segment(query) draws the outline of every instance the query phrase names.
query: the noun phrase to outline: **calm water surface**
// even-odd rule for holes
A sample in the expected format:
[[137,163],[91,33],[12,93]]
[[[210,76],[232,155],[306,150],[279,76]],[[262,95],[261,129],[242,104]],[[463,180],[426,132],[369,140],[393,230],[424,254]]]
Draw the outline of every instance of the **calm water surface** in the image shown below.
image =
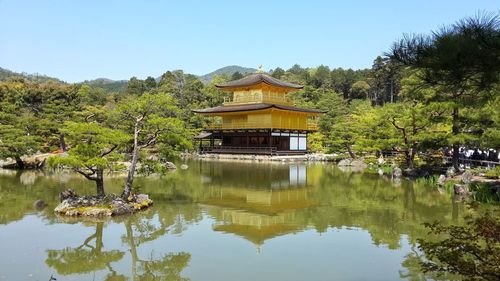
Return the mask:
[[[138,178],[136,182],[141,192],[148,193],[155,202],[153,208],[135,215],[104,220],[92,219],[82,220],[57,217],[52,211],[58,202],[58,192],[71,187],[81,194],[94,193],[94,187],[91,182],[72,174],[27,171],[22,173],[0,171],[0,280],[49,280],[52,275],[59,280],[334,280],[396,280],[403,279],[420,280],[423,276],[417,269],[416,262],[418,254],[416,240],[427,235],[422,223],[437,220],[446,223],[459,223],[466,209],[464,205],[453,202],[448,194],[441,194],[432,188],[409,181],[395,182],[380,176],[342,172],[332,165],[199,162],[191,161],[187,170],[178,170],[166,176]],[[124,178],[111,178],[106,183],[107,191],[120,192]],[[40,197],[50,205],[42,211],[36,211],[31,204]]]

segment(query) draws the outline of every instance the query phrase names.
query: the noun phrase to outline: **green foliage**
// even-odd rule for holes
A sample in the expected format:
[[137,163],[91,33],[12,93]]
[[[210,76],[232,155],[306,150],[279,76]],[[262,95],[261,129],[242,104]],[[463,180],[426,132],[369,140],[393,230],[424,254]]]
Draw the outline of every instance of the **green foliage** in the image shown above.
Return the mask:
[[315,152],[318,153],[324,153],[326,148],[322,145],[325,143],[326,139],[324,135],[319,132],[314,132],[316,133],[309,134],[307,139],[308,143],[307,146],[309,151]]
[[25,115],[18,116],[12,113],[8,113],[4,111],[0,113],[0,157],[11,157],[18,158],[24,155],[28,155],[36,152],[39,147],[42,140],[35,132],[37,129],[37,125],[32,117]]
[[98,78],[100,79],[91,80],[87,80],[82,83],[82,84],[87,85],[94,89],[97,89],[106,93],[124,93],[126,90],[128,81],[124,80],[119,80],[117,81],[109,79],[103,78]]
[[161,93],[146,93],[137,98],[129,98],[124,100],[118,104],[116,110],[113,114],[112,120],[117,123],[119,128],[128,133],[131,138],[134,134],[134,130],[137,123],[139,132],[138,137],[138,144],[146,147],[152,145],[159,145],[158,150],[164,153],[164,155],[168,155],[170,150],[190,149],[191,145],[190,138],[194,134],[187,130],[184,122],[177,117],[181,111],[178,106],[178,101],[169,94]]
[[500,166],[497,166],[493,169],[489,169],[485,171],[485,176],[488,178],[496,179],[500,178]]
[[429,149],[439,148],[447,144],[446,140],[451,130],[447,126],[442,123],[445,118],[447,110],[441,104],[435,103],[427,105],[414,101],[412,102],[403,102],[387,104],[377,110],[380,119],[380,129],[381,133],[378,139],[378,144],[381,149],[390,150],[394,150],[403,153],[405,160],[405,166],[413,169],[418,151],[425,151]]
[[483,102],[487,96],[485,91],[496,85],[500,78],[498,74],[498,67],[500,60],[498,53],[500,49],[499,30],[499,17],[494,14],[479,14],[478,16],[467,18],[427,35],[408,37],[394,44],[390,56],[400,63],[418,70],[417,74],[422,83],[419,83],[421,87],[439,89],[432,98],[433,100],[450,101],[463,105]]
[[107,152],[126,143],[131,138],[119,130],[104,127],[96,123],[88,123],[66,122],[63,131],[68,137],[71,148],[67,157],[54,157],[54,164],[58,163],[72,167],[80,168],[89,166],[93,166],[101,168],[108,168],[110,161],[116,160],[117,154]]
[[[472,118],[477,120],[477,114],[463,116],[462,111],[476,111],[485,104],[496,98],[500,75],[498,75],[498,67],[500,63],[500,17],[496,14],[481,13],[474,17],[467,18],[433,32],[429,35],[407,36],[394,45],[389,56],[393,61],[397,61],[401,66],[408,67],[417,78],[413,79],[415,87],[411,92],[416,92],[423,102],[441,102],[450,103],[452,120],[452,135],[448,140],[454,145],[453,166],[458,170],[458,149],[461,144],[477,143],[477,138],[483,132],[475,130],[468,121]],[[485,139],[487,143],[491,141],[495,142],[496,129],[488,131]]]
[[469,184],[469,189],[472,193],[475,201],[479,202],[488,203],[500,203],[500,193],[496,192],[496,189],[493,189],[491,185],[487,183],[478,183],[474,182]]
[[396,61],[387,57],[383,58],[379,56],[374,61],[371,71],[367,80],[370,87],[369,97],[373,105],[382,105],[387,102],[395,102],[398,98],[397,92],[398,93],[401,86],[399,82],[404,72],[400,68]]
[[[119,103],[113,115],[114,123],[132,138],[132,143],[129,151],[131,151],[131,164],[128,170],[127,182],[121,197],[127,198],[132,191],[134,177],[136,166],[139,160],[139,152],[149,149],[159,155],[159,159],[164,161],[171,156],[173,151],[177,151],[184,147],[189,150],[192,134],[186,128],[185,123],[178,117],[182,110],[178,108],[178,102],[170,94],[158,93],[146,93],[136,98],[132,98],[126,99]],[[157,166],[153,165],[150,161],[146,161],[143,172],[155,172]],[[160,87],[166,86],[167,80],[161,79],[164,83],[160,83]]]
[[352,99],[368,99],[369,97],[370,92],[371,88],[369,84],[365,81],[361,80],[354,83],[353,84],[350,90],[349,94],[349,98]]
[[277,67],[277,68],[273,70],[275,71],[271,71],[271,76],[278,79],[282,79],[280,78],[285,74],[285,70],[279,67]]
[[[476,131],[482,131],[481,140],[480,139],[481,144],[485,147],[500,147],[500,95],[497,94],[495,99],[490,100],[481,110],[475,111],[478,113],[483,114],[483,118],[480,121],[477,127]],[[497,85],[496,89],[492,90],[498,93],[500,92],[500,85]]]
[[43,75],[36,73],[32,74],[22,73],[17,73],[0,67],[0,81],[4,81],[12,79],[21,79],[37,83],[44,83],[50,81],[51,81],[59,83],[64,83],[64,82],[56,78]]
[[214,107],[219,105],[223,103],[224,99],[224,97],[229,97],[229,93],[222,91],[215,86],[215,85],[224,83],[229,81],[229,77],[226,75],[215,75],[211,80],[203,89],[204,95],[206,98],[206,105],[210,107]]
[[327,137],[327,144],[331,150],[342,151],[347,151],[352,158],[356,158],[354,152],[368,152],[380,149],[379,144],[379,139],[384,136],[380,131],[380,124],[381,120],[378,116],[378,112],[376,108],[372,107],[368,101],[355,100],[347,104],[344,100],[336,98],[337,102],[333,101],[336,99],[328,99],[328,102],[319,104],[328,104],[324,107],[330,109],[320,121],[320,126],[322,130]]
[[147,158],[142,160],[140,164],[141,164],[137,170],[138,173],[146,176],[154,174],[164,174],[167,172],[167,168],[161,162],[149,159],[148,160]]
[[500,277],[500,269],[498,266],[500,263],[500,222],[498,218],[489,214],[486,214],[474,219],[468,219],[468,226],[444,226],[436,222],[431,224],[425,224],[432,235],[445,235],[444,239],[437,241],[419,239],[420,244],[419,248],[425,253],[426,259],[421,261],[421,266],[425,272],[433,272],[441,275],[447,273],[457,274],[462,276],[464,280],[498,280]]
[[110,170],[116,167],[115,162],[121,159],[121,155],[116,151],[123,146],[131,138],[121,131],[116,129],[108,128],[96,123],[88,123],[66,122],[62,132],[66,134],[71,148],[66,155],[60,155],[49,157],[47,161],[48,166],[53,168],[66,167],[70,168],[84,176],[88,179],[96,182],[97,194],[101,196],[104,195],[103,172],[106,170]]
[[244,77],[240,72],[237,71],[235,72],[231,75],[231,81],[238,80]]

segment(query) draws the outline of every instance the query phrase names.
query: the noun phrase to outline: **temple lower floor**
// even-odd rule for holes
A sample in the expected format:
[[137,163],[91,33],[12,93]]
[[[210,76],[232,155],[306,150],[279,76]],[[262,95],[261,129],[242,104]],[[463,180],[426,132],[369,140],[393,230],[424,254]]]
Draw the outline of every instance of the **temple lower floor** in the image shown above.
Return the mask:
[[200,141],[200,153],[216,153],[239,154],[279,154],[283,155],[292,154],[303,154],[307,153],[307,139],[308,131],[296,131],[274,130],[271,129],[267,130],[222,130],[209,132],[200,134],[196,139]]

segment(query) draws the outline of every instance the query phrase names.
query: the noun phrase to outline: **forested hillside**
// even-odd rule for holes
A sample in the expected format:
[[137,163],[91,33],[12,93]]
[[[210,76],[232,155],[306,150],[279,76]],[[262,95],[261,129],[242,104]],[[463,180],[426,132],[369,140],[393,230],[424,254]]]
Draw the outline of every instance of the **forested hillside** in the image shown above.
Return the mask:
[[233,66],[229,66],[223,67],[207,74],[199,76],[199,79],[204,83],[209,83],[215,76],[220,75],[226,75],[230,78],[234,73],[238,73],[242,75],[253,73],[257,70],[253,68],[248,68],[235,65],[231,65]]
[[0,81],[3,81],[13,77],[23,77],[28,80],[30,81],[37,82],[44,82],[52,80],[52,81],[56,81],[60,83],[64,83],[64,82],[56,78],[40,74],[35,74],[19,73],[6,69],[0,67]]
[[126,80],[113,80],[105,78],[100,78],[92,80],[87,80],[81,83],[96,88],[100,88],[109,93],[116,92],[123,92],[126,88],[128,81]]
[[[289,95],[297,106],[322,109],[328,112],[320,119],[320,132],[311,136],[309,146],[312,151],[345,153],[353,157],[388,150],[404,154],[405,166],[412,167],[425,164],[419,152],[435,153],[453,149],[457,158],[460,147],[491,149],[500,149],[500,88],[499,84],[500,52],[498,17],[487,22],[479,19],[458,22],[450,27],[427,36],[408,38],[394,44],[385,55],[374,58],[371,69],[356,70],[337,68],[332,69],[324,65],[308,69],[296,64],[287,70],[278,67],[267,74],[282,80],[304,85],[304,89]],[[135,103],[145,94],[169,96],[179,126],[189,132],[181,137],[158,138],[166,145],[157,151],[170,155],[174,151],[192,148],[189,137],[200,131],[206,123],[211,121],[194,114],[191,109],[220,105],[227,94],[216,88],[215,84],[239,78],[255,70],[231,66],[202,77],[185,73],[181,70],[167,71],[158,78],[151,76],[143,80],[133,77],[126,82],[101,79],[74,84],[70,84],[46,77],[42,79],[27,75],[18,76],[2,69],[0,88],[0,156],[17,158],[37,152],[48,152],[74,145],[65,141],[67,122],[94,122],[106,127],[113,126],[112,119],[115,109],[123,103]],[[210,79],[209,84],[202,79]]]

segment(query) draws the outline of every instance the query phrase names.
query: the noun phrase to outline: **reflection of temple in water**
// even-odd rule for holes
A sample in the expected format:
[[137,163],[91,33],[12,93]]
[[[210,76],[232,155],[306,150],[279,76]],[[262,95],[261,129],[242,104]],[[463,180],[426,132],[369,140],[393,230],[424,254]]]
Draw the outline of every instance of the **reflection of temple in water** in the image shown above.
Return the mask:
[[257,166],[251,163],[237,162],[231,163],[213,163],[206,165],[206,171],[202,165],[201,172],[205,182],[209,182],[214,185],[251,188],[258,189],[276,189],[283,188],[306,187],[307,183],[307,166],[304,164],[291,164],[289,165],[281,163],[262,163]]
[[232,163],[231,164],[213,165],[208,173],[211,183],[202,201],[208,213],[217,220],[213,230],[236,234],[260,246],[265,240],[288,233],[299,231],[304,227],[296,223],[296,211],[302,209],[317,205],[316,201],[308,199],[311,191],[308,185],[307,166],[303,164],[286,165],[282,164],[265,164],[246,169],[246,164]]

